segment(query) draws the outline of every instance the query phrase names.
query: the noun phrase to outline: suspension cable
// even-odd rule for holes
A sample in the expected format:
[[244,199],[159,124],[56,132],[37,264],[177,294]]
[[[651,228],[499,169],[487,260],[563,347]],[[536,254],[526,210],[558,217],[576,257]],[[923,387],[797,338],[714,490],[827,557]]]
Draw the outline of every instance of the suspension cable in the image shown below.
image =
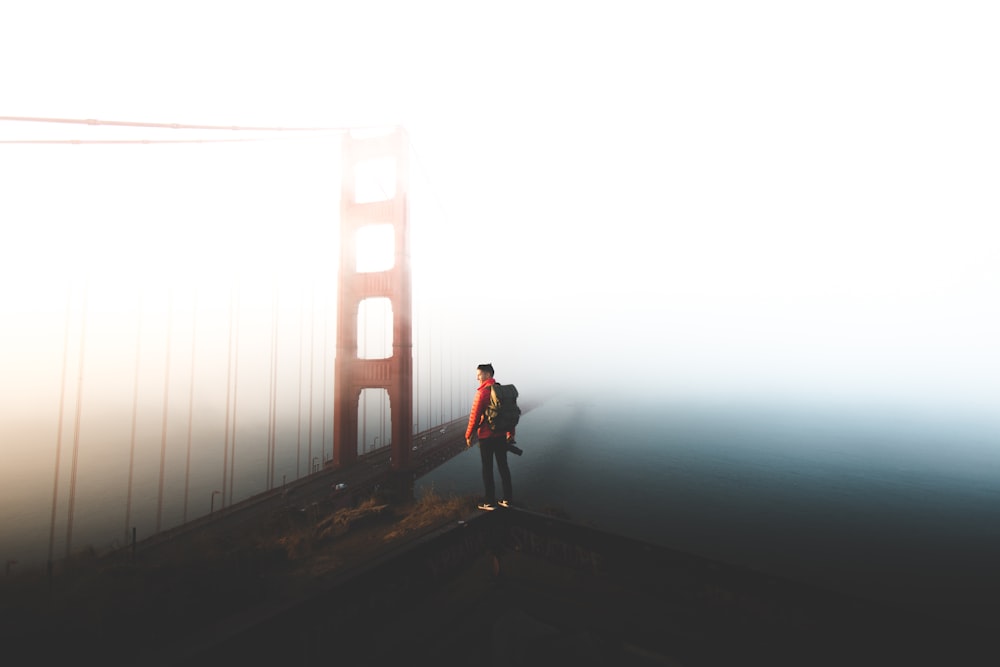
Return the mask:
[[140,121],[127,121],[39,117],[0,116],[0,121],[49,123],[70,124],[81,124],[93,126],[116,126],[139,127],[170,129],[195,129],[245,131],[282,131],[299,132],[332,131],[344,132],[362,128],[340,127],[293,127],[271,126],[234,126],[199,124],[169,123],[160,123]]
[[[16,116],[0,116],[0,121],[36,123],[63,124],[114,127],[135,127],[176,130],[204,130],[238,132],[264,132],[301,134],[308,133],[325,133],[342,134],[357,130],[371,130],[387,126],[332,126],[328,127],[256,126],[220,125],[190,123],[168,123],[135,121]],[[122,144],[201,143],[250,142],[283,140],[291,137],[275,137],[251,137],[216,139],[12,139],[0,139],[0,144]]]

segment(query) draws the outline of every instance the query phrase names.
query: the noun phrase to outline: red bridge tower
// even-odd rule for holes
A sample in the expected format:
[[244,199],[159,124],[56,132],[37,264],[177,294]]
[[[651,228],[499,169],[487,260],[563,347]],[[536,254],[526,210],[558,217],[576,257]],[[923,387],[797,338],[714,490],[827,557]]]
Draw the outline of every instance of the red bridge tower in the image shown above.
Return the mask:
[[[360,138],[347,133],[343,140],[343,156],[339,285],[337,311],[337,346],[334,375],[334,426],[333,467],[351,464],[358,456],[359,404],[362,391],[368,388],[382,388],[388,393],[391,422],[391,465],[393,472],[408,469],[412,442],[413,390],[412,300],[408,210],[408,145],[405,130],[396,127],[390,134]],[[361,358],[358,333],[359,312],[364,299],[386,297],[391,307],[392,321],[391,357],[378,359]],[[393,265],[385,271],[358,272],[358,233],[373,225],[391,226],[393,245]],[[394,187],[383,188],[384,199],[358,202],[358,192],[366,168],[372,164],[394,162]]]

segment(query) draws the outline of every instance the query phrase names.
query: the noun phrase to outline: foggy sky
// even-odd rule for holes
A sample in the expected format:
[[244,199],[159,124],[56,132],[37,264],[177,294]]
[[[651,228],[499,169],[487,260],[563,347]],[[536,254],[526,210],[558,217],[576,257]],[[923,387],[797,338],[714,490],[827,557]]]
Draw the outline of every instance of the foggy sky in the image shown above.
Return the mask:
[[[996,199],[997,118],[995,11],[989,3],[846,2],[820,9],[789,2],[710,2],[673,6],[642,2],[576,7],[556,2],[508,3],[501,12],[456,2],[290,2],[250,7],[228,2],[143,4],[107,1],[80,8],[43,2],[5,6],[0,31],[3,70],[4,114],[232,125],[327,126],[401,124],[410,132],[416,309],[458,367],[493,361],[501,378],[548,391],[594,380],[632,389],[680,394],[771,394],[988,405],[1000,396]],[[44,309],[61,314],[66,277],[39,268],[87,259],[85,269],[114,284],[100,269],[114,266],[183,284],[185,270],[205,288],[220,266],[298,290],[324,269],[336,236],[337,141],[329,136],[288,146],[2,146],[4,265],[5,322],[23,320],[26,286],[36,286],[51,301]],[[0,123],[2,138],[162,137],[162,131]],[[5,328],[5,366],[23,374],[25,355],[9,352],[38,333]],[[478,295],[488,281],[505,286],[489,309]],[[58,347],[63,331],[44,329]]]

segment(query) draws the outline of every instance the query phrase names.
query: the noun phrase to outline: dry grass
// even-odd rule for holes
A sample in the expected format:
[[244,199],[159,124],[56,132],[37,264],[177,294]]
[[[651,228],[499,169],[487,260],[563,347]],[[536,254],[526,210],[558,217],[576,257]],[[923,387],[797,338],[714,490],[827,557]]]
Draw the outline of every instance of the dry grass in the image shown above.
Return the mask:
[[411,511],[404,514],[391,530],[386,533],[383,539],[387,542],[438,527],[452,521],[461,519],[469,513],[472,503],[470,498],[452,496],[444,499],[432,489],[415,503]]
[[[387,548],[467,515],[475,505],[471,498],[444,498],[431,491],[419,500],[393,503],[377,496],[366,499],[355,507],[338,509],[322,504],[277,512],[259,525],[242,531],[187,540],[133,560],[101,558],[88,548],[66,563],[50,581],[42,572],[8,577],[0,584],[0,627],[12,637],[37,637],[42,628],[68,633],[84,644],[128,639],[138,642],[156,641],[156,629],[167,624],[173,634],[267,601],[306,593],[318,578],[378,555]],[[176,621],[183,618],[183,628]]]
[[289,551],[290,564],[284,586],[293,587],[296,578],[313,578],[325,576],[352,565],[361,563],[384,552],[394,544],[400,544],[468,515],[474,505],[472,498],[454,497],[443,498],[432,490],[418,500],[399,504],[386,503],[377,498],[370,499],[349,510],[341,510],[319,520],[313,531],[282,535],[280,541]]

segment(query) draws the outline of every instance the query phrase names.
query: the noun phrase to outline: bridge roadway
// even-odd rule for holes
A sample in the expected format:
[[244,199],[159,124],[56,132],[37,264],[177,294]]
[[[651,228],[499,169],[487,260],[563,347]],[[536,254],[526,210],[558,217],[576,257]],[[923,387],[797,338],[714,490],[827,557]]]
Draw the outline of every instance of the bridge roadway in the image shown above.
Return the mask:
[[324,499],[333,499],[335,506],[348,507],[369,496],[377,489],[407,481],[411,482],[465,450],[464,429],[468,420],[464,417],[415,434],[411,451],[411,464],[409,472],[394,476],[391,469],[390,446],[386,446],[360,456],[355,463],[336,469],[330,466],[274,489],[263,492],[180,525],[135,542],[127,548],[133,550],[133,555],[146,554],[157,548],[204,533],[233,529],[262,517],[275,510],[290,506],[304,507]]

